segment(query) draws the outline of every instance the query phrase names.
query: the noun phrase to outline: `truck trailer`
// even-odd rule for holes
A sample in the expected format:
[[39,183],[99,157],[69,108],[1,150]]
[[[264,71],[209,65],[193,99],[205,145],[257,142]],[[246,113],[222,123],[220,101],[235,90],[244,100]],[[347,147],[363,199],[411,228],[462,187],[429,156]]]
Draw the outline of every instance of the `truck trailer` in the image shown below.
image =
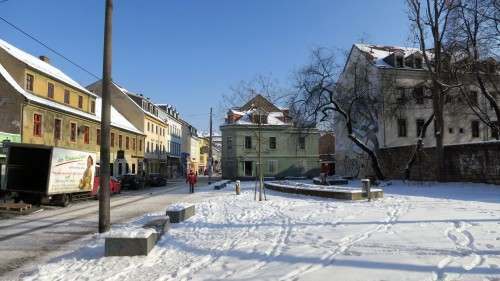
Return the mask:
[[[10,143],[7,152],[6,174],[3,184],[3,189],[14,197],[16,202],[22,201],[30,204],[53,203],[65,206],[75,199],[93,196],[97,194],[99,182],[95,177],[96,173],[96,154],[91,152],[82,151],[49,146],[17,143]],[[112,186],[112,192],[116,192],[116,186]]]

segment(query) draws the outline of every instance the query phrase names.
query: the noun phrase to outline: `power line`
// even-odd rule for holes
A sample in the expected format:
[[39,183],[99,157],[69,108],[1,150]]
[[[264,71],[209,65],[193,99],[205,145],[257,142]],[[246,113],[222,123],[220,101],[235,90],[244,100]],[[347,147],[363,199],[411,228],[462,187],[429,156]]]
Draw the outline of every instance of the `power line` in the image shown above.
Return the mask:
[[[93,73],[82,66],[81,66],[67,57],[61,53],[52,48],[43,42],[14,24],[10,22],[4,18],[0,16],[0,20],[4,21],[4,22],[23,34],[29,38],[35,41],[49,50],[54,53],[78,68],[83,71],[97,79],[101,79],[101,78]],[[9,0],[4,0],[0,2],[1,3],[7,2]]]

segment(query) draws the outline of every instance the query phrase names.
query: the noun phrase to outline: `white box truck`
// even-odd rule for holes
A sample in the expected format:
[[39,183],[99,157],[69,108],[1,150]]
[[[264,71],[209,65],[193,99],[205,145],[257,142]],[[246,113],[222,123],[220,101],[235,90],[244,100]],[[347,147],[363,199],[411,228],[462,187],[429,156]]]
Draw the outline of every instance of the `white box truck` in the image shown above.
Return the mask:
[[94,189],[94,177],[96,161],[96,153],[61,148],[42,145],[11,143],[8,148],[7,155],[7,159],[6,172],[3,190],[13,195],[16,201],[22,201],[35,204],[44,203],[56,203],[65,206],[75,197],[85,195],[90,195]]

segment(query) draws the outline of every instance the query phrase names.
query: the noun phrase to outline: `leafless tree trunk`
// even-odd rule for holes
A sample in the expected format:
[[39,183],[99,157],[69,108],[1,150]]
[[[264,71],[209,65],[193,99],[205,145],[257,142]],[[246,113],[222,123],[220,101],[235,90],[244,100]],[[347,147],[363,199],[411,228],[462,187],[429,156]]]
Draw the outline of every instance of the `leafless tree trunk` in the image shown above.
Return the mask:
[[484,108],[481,104],[471,101],[468,94],[468,85],[460,87],[460,91],[464,99],[469,107],[473,112],[484,124],[489,127],[498,140],[499,139],[500,129],[498,121],[500,120],[500,107],[497,98],[491,92],[498,92],[500,78],[495,59],[499,58],[498,47],[500,40],[500,35],[498,28],[500,24],[498,17],[500,14],[500,1],[484,0],[462,0],[459,4],[453,14],[451,29],[451,33],[446,42],[450,50],[454,55],[452,63],[452,77],[457,81],[470,81],[470,84],[478,87],[480,96],[484,97],[494,114],[495,120],[491,118],[488,108]]
[[353,80],[340,86],[337,82],[339,67],[335,61],[335,56],[324,49],[317,49],[312,52],[312,62],[300,70],[297,75],[297,94],[291,101],[295,116],[301,116],[306,119],[310,118],[322,122],[328,119],[335,119],[335,122],[341,122],[349,140],[369,157],[371,161],[371,166],[377,178],[381,180],[385,179],[377,153],[378,145],[376,134],[378,127],[377,121],[381,113],[381,95],[373,95],[368,70],[369,65],[355,65],[348,71]]
[[446,70],[446,61],[447,59],[443,44],[444,37],[448,31],[448,22],[451,11],[453,11],[455,1],[443,0],[407,0],[410,21],[414,24],[414,31],[420,47],[431,80],[431,84],[430,88],[432,96],[432,100],[435,123],[435,129],[437,172],[438,180],[442,180],[444,176],[444,150],[443,146],[444,112],[444,96],[450,86],[447,82],[446,78],[443,74]]

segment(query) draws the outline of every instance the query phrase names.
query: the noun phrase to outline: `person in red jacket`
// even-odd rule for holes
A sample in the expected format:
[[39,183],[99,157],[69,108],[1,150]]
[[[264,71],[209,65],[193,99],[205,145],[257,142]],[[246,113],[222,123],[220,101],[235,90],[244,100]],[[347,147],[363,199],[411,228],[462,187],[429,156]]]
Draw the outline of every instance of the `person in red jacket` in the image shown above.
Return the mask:
[[188,174],[186,179],[186,183],[189,183],[190,193],[194,193],[194,185],[195,185],[197,181],[197,177],[193,170],[190,170],[189,174]]

